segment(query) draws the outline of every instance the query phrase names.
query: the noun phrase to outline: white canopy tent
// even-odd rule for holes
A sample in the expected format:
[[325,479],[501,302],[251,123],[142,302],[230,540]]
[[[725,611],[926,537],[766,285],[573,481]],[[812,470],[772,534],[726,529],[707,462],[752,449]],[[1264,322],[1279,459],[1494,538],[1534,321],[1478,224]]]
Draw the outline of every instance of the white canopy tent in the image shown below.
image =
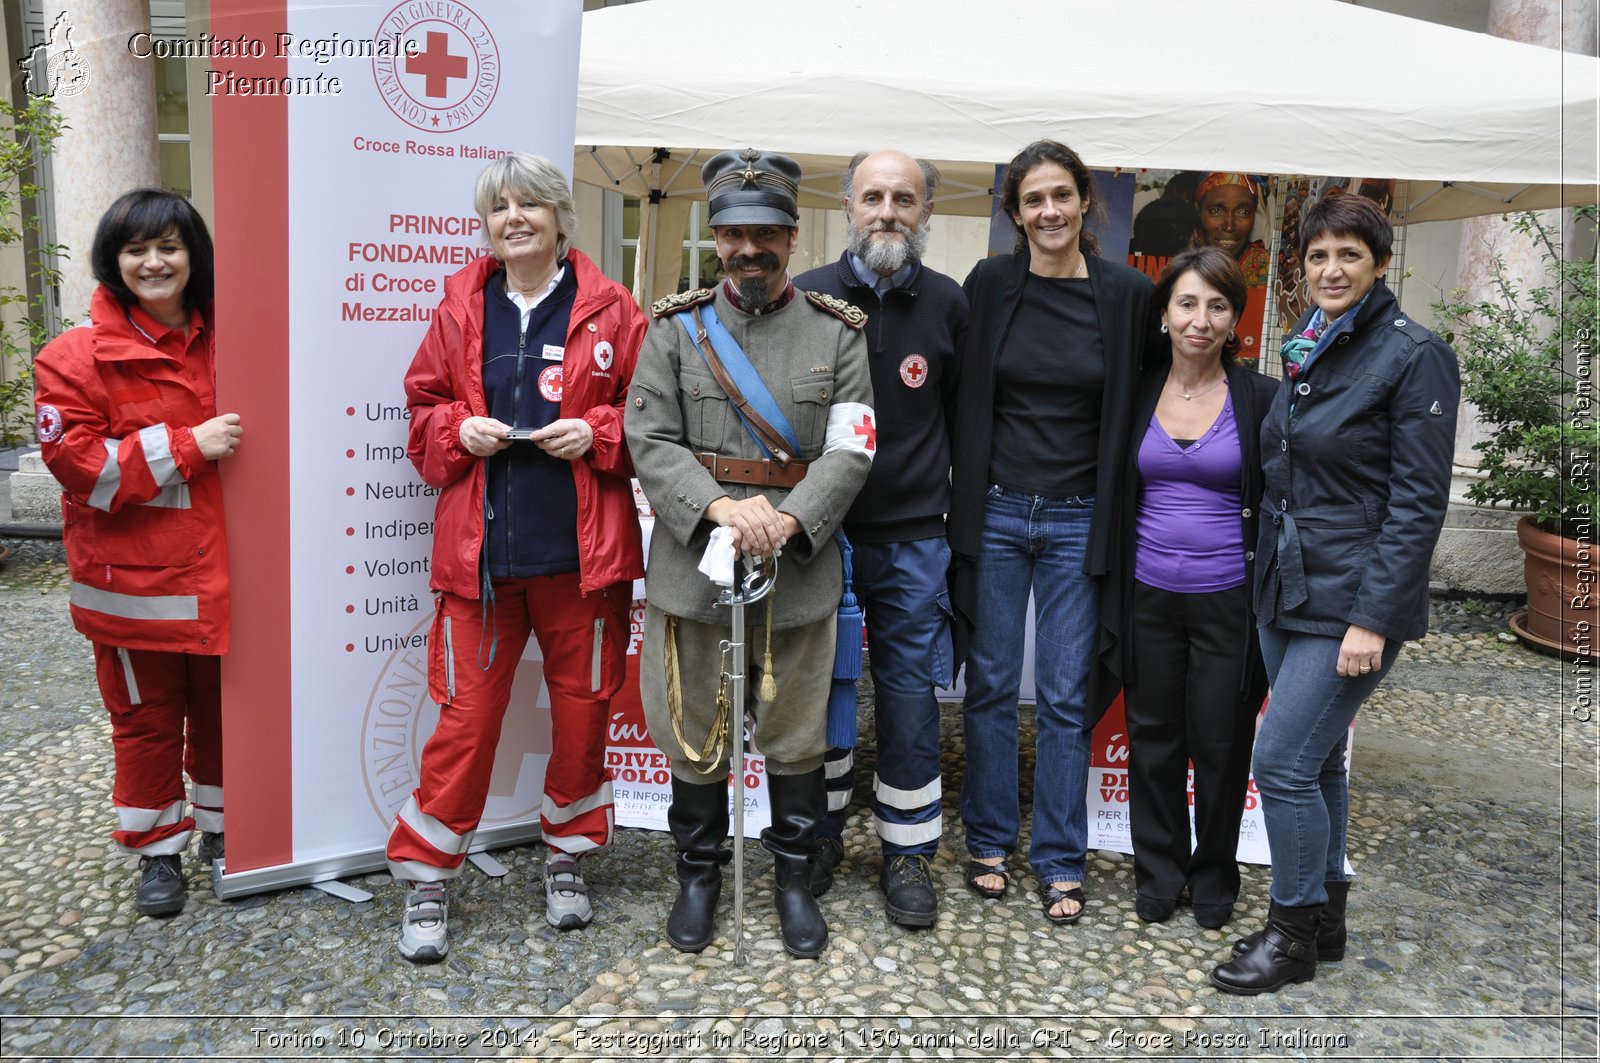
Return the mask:
[[1123,5],[1055,0],[750,0],[713,6],[700,0],[655,0],[585,13],[578,94],[576,179],[643,199],[640,259],[653,265],[653,234],[681,232],[691,199],[703,198],[699,167],[718,150],[749,145],[792,153],[805,169],[803,206],[837,206],[839,175],[855,150],[889,145],[937,162],[945,176],[940,212],[987,215],[995,165],[1041,136],[1064,140],[1092,166],[1397,178],[1400,220],[1416,222],[1597,201],[1600,61],[1326,0],[1143,0]]

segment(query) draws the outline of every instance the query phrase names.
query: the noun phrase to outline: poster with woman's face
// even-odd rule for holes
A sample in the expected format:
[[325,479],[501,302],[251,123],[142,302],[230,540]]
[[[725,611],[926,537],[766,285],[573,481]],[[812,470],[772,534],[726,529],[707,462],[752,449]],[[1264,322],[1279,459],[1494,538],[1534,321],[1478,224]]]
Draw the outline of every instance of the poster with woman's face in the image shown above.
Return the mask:
[[1129,264],[1156,279],[1174,255],[1190,247],[1213,246],[1233,256],[1244,274],[1249,297],[1235,329],[1240,339],[1239,359],[1247,361],[1259,357],[1265,307],[1269,256],[1265,235],[1269,222],[1269,186],[1265,178],[1241,173],[1188,171],[1143,171],[1138,178],[1128,259]]

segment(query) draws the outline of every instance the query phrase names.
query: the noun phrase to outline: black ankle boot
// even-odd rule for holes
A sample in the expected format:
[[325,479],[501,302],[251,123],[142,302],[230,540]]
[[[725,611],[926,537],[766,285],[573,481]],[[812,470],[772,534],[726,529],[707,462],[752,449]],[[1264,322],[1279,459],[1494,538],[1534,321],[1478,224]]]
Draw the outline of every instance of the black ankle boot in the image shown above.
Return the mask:
[[671,781],[673,799],[666,818],[677,849],[677,875],[680,889],[667,919],[666,932],[669,942],[678,950],[691,953],[703,950],[714,937],[715,912],[722,884],[722,866],[731,860],[731,853],[721,845],[728,835],[728,787],[724,781],[700,785],[686,782],[674,776]]
[[175,853],[141,857],[139,882],[136,894],[136,908],[143,915],[162,917],[176,915],[184,909],[186,898],[186,884],[182,874],[180,857]]
[[826,793],[823,769],[802,775],[767,775],[772,825],[761,835],[763,844],[774,856],[777,907],[784,948],[792,955],[803,958],[816,958],[826,948],[828,928],[811,890],[812,867],[817,849],[815,830],[826,810]]
[[1324,905],[1285,907],[1271,901],[1267,925],[1257,944],[1212,971],[1209,979],[1217,988],[1233,994],[1248,995],[1275,992],[1286,984],[1308,981],[1314,978],[1317,964],[1316,934]]
[[[1319,962],[1343,960],[1346,954],[1347,940],[1346,917],[1348,892],[1351,884],[1349,880],[1325,882],[1325,887],[1328,899],[1318,927],[1317,938],[1317,958]],[[1257,931],[1234,942],[1233,951],[1235,955],[1240,955],[1254,947],[1261,937],[1263,931]]]
[[1317,952],[1319,962],[1325,960],[1336,961],[1345,959],[1347,943],[1346,914],[1350,880],[1340,881],[1330,881],[1325,883],[1328,899],[1320,921],[1317,936]]

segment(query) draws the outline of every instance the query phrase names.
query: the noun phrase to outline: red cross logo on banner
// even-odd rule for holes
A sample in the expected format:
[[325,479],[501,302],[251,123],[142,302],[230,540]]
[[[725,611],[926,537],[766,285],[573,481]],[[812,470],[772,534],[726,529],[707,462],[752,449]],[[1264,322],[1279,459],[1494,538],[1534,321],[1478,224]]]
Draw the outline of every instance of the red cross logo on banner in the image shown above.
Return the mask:
[[919,354],[910,354],[900,363],[899,372],[905,385],[912,388],[919,388],[925,383],[928,371],[928,364],[925,358]]
[[869,453],[875,452],[876,442],[876,429],[873,423],[871,414],[863,416],[861,423],[853,426],[854,434],[867,437],[865,448]]
[[380,20],[372,36],[379,45],[372,59],[372,76],[383,102],[397,118],[416,129],[440,134],[455,132],[473,124],[486,113],[496,98],[504,65],[490,25],[461,0],[439,3],[402,0]]
[[425,75],[425,95],[434,98],[443,98],[447,96],[449,79],[468,77],[469,67],[467,57],[449,54],[449,38],[446,33],[429,31],[426,35],[427,43],[426,49],[420,53],[408,57],[406,61],[407,73]]

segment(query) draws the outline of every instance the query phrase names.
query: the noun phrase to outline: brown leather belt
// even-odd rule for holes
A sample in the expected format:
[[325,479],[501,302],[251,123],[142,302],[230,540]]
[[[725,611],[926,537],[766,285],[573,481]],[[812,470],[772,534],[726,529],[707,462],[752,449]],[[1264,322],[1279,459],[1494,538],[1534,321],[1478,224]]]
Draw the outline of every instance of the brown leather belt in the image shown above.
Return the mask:
[[785,467],[769,459],[752,459],[730,458],[711,453],[699,453],[696,458],[721,483],[735,483],[788,488],[792,488],[801,482],[806,474],[808,462],[801,460],[791,460]]

